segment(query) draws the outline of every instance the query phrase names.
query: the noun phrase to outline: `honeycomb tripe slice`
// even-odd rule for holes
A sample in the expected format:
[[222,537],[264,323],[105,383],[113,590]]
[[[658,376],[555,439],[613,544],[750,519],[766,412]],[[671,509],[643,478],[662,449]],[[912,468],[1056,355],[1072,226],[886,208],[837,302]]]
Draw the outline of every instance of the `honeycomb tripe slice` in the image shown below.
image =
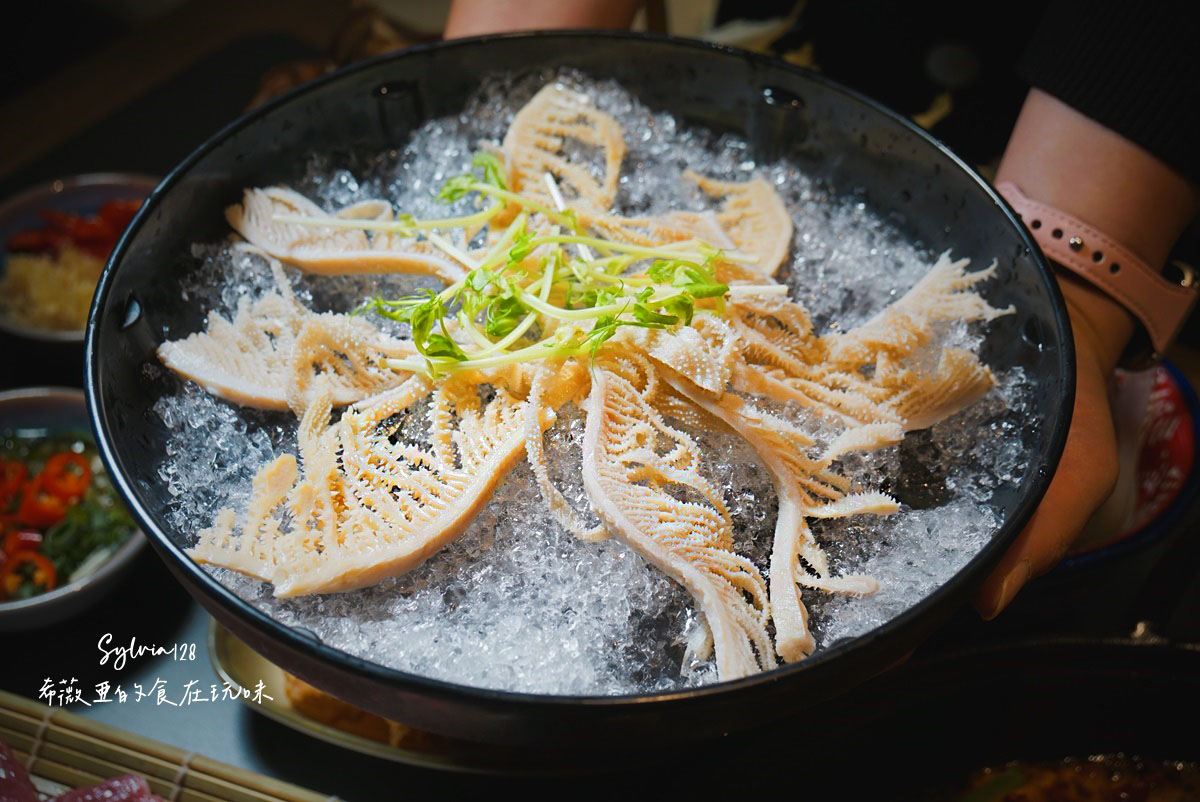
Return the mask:
[[763,178],[757,177],[745,182],[728,182],[705,177],[692,170],[686,170],[683,176],[695,183],[708,195],[722,202],[716,216],[721,227],[741,252],[758,257],[753,269],[763,276],[774,276],[785,261],[791,248],[793,225],[791,217],[775,189]]
[[[970,351],[936,348],[937,325],[952,321],[990,320],[1012,310],[993,308],[971,288],[993,275],[996,267],[966,274],[967,260],[951,261],[945,253],[910,291],[864,324],[849,331],[816,337],[802,306],[788,300],[748,296],[733,303],[733,325],[740,341],[742,361],[734,364],[733,383],[738,390],[784,402],[796,402],[855,427],[870,424],[897,424],[907,431],[925,427],[969,405],[995,385],[991,373]],[[909,363],[934,361],[932,371]]]
[[901,382],[901,388],[888,403],[889,407],[908,431],[924,429],[968,407],[990,391],[996,384],[992,371],[971,352],[960,348],[946,348],[941,353],[935,371],[924,375],[911,370],[905,374],[906,381]]
[[380,363],[383,357],[401,358],[415,356],[417,352],[411,340],[395,340],[382,334],[362,317],[328,313],[312,316],[299,331],[291,347],[287,393],[288,405],[300,415],[310,402],[318,378],[327,384],[335,407],[357,402],[396,385],[408,378],[409,373],[385,367]]
[[[283,262],[308,272],[326,275],[377,273],[407,273],[432,276],[451,284],[466,274],[467,270],[456,261],[425,242],[385,232],[370,234],[362,229],[335,226],[338,221],[365,217],[390,218],[391,206],[377,201],[356,204],[339,215],[331,215],[298,192],[279,187],[246,189],[241,203],[227,207],[226,217],[231,226],[253,247]],[[330,221],[330,225],[284,221],[276,218],[293,216]]]
[[275,573],[276,550],[282,539],[279,530],[279,520],[274,514],[277,507],[283,503],[298,477],[297,461],[294,455],[284,454],[259,470],[254,478],[250,503],[239,535],[235,535],[236,513],[232,508],[223,508],[216,514],[213,526],[199,532],[197,542],[188,552],[200,563],[218,565],[266,581]]
[[658,218],[666,225],[681,228],[689,232],[702,241],[716,248],[730,250],[736,249],[737,245],[730,237],[728,233],[723,227],[717,214],[712,211],[695,212],[678,211],[666,213]]
[[386,337],[364,319],[346,315],[313,313],[276,290],[252,302],[243,296],[232,321],[217,313],[210,313],[207,329],[178,340],[165,342],[156,350],[161,362],[178,375],[196,382],[211,394],[243,406],[262,409],[303,411],[312,380],[319,374],[329,380],[334,404],[342,407],[402,381],[407,375],[377,367],[379,356],[405,356],[412,350],[411,343]]
[[276,594],[282,596],[349,590],[374,584],[409,571],[464,533],[524,450],[523,402],[498,387],[493,398],[484,404],[474,383],[450,379],[432,389],[431,407],[447,410],[451,420],[429,416],[429,444],[418,444],[399,438],[391,419],[411,402],[424,397],[425,379],[410,392],[349,409],[341,420],[341,502],[344,506],[335,540],[318,552],[306,551],[309,562],[303,570],[276,581]]
[[527,458],[551,516],[568,532],[583,541],[595,541],[604,539],[609,535],[602,525],[589,525],[583,521],[580,514],[568,501],[552,480],[544,446],[542,419],[544,408],[555,409],[567,399],[577,400],[588,383],[588,373],[576,359],[556,360],[539,366],[532,381],[525,410],[525,425]]
[[848,453],[871,451],[897,444],[903,439],[904,433],[903,427],[896,423],[875,423],[849,428],[834,438],[820,457],[821,461],[831,461]]
[[[624,217],[607,212],[591,212],[584,208],[577,210],[577,216],[582,226],[607,238],[644,247],[657,247],[668,244],[695,241],[723,251],[735,251],[739,248],[722,227],[716,213],[712,211],[693,212],[679,211],[648,217]],[[771,277],[760,274],[755,264],[743,264],[727,259],[716,259],[714,266],[714,276],[719,281],[730,284],[771,282]]]
[[736,245],[723,230],[714,212],[673,212],[656,216],[625,217],[608,212],[592,210],[586,207],[577,210],[577,218],[582,226],[612,240],[647,247],[654,247],[692,240],[703,242],[715,248],[734,250]]
[[664,377],[667,383],[723,422],[751,446],[770,475],[777,494],[778,508],[770,559],[770,599],[776,650],[785,661],[799,661],[812,652],[816,645],[808,626],[808,617],[799,588],[803,586],[833,592],[874,593],[879,584],[871,577],[856,575],[833,576],[826,555],[812,535],[806,517],[841,517],[862,513],[888,514],[898,509],[894,500],[882,494],[849,494],[850,482],[831,471],[829,461],[807,456],[815,441],[788,421],[753,406],[731,392],[715,400],[698,391],[685,380],[668,370]]
[[858,382],[857,392],[848,392],[811,379],[824,373],[825,343],[813,333],[811,320],[802,306],[786,299],[747,296],[730,303],[731,323],[739,342],[739,358],[733,365],[732,384],[738,391],[770,398],[783,403],[796,403],[852,424],[880,420],[885,413],[871,396],[862,392],[865,379]]
[[930,343],[935,334],[934,324],[950,321],[988,321],[1014,312],[1013,306],[1001,309],[993,307],[975,291],[976,285],[993,277],[997,269],[996,262],[983,270],[967,273],[968,259],[952,261],[948,252],[943,252],[926,274],[899,299],[882,310],[869,321],[842,334],[831,334],[821,339],[828,344],[828,359],[846,369],[856,369],[862,365],[874,364],[883,353],[894,359],[905,359]]
[[777,665],[767,629],[769,606],[766,583],[753,563],[733,551],[731,521],[720,492],[699,475],[700,449],[690,437],[666,424],[645,396],[652,369],[643,359],[603,356],[594,362],[583,446],[583,481],[594,510],[610,532],[693,595],[710,631],[720,680],[737,679]]
[[739,362],[734,365],[732,386],[738,391],[767,398],[782,403],[795,403],[813,410],[824,417],[841,421],[852,427],[873,423],[898,423],[895,413],[882,402],[891,393],[868,384],[851,390],[830,385],[829,377],[819,369],[805,370],[809,377],[791,375],[785,369],[749,362]]
[[[543,179],[543,173],[551,173],[557,180],[569,205],[597,210],[608,210],[616,196],[621,164],[625,151],[623,132],[614,118],[594,107],[586,97],[553,83],[545,86],[517,113],[504,138],[502,146],[507,158],[508,182],[512,190],[553,207],[555,202]],[[571,150],[581,148],[599,150],[599,175],[595,175]]]
[[[413,376],[401,385],[348,408],[336,423],[330,423],[331,397],[322,380],[302,419],[299,432],[302,471],[281,499],[280,488],[287,480],[288,462],[284,457],[261,470],[241,536],[232,535],[232,516],[225,511],[192,551],[198,560],[264,577],[280,597],[353,590],[409,571],[463,533],[524,450],[524,401],[498,386],[485,402],[475,376],[453,377],[435,387],[425,376]],[[422,442],[415,442],[398,430],[411,407],[426,399],[444,414],[423,416],[427,430]]]
[[730,302],[730,321],[742,341],[742,351],[749,361],[783,368],[793,375],[800,375],[825,359],[827,346],[823,340],[815,335],[810,317],[803,306],[784,297],[770,297],[754,295],[740,295]]
[[727,323],[720,317],[707,312],[697,312],[689,325],[670,330],[630,327],[622,332],[622,339],[636,346],[657,363],[673,369],[707,392],[716,395],[724,393],[732,377],[734,364],[737,360],[739,347],[736,335]]
[[679,242],[698,238],[694,231],[681,225],[676,225],[661,217],[625,217],[606,212],[589,211],[588,207],[584,205],[577,213],[577,218],[583,227],[611,240],[646,247],[655,247],[670,243]]
[[299,569],[305,560],[305,549],[320,551],[333,540],[336,510],[330,485],[335,479],[338,424],[330,424],[331,396],[326,392],[319,395],[307,409],[299,424],[297,438],[304,467],[302,476],[295,455],[285,453],[258,470],[255,477],[245,519],[237,533],[234,510],[228,508],[218,511],[214,526],[200,532],[198,542],[187,552],[198,562],[241,572],[276,585],[280,582],[280,574]]
[[210,312],[206,331],[194,333],[182,339],[162,343],[156,351],[160,361],[176,374],[196,382],[209,393],[240,405],[263,409],[283,410],[288,408],[288,388],[291,372],[291,352],[296,336],[311,314],[277,292],[272,292],[255,301],[242,296],[232,322],[217,312]]

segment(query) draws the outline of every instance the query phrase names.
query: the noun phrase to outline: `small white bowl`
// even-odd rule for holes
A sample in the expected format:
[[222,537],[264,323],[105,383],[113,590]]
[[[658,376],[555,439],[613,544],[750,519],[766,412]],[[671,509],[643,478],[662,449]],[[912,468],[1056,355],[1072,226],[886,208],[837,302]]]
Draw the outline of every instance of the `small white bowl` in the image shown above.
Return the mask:
[[[26,630],[54,624],[86,609],[114,588],[118,579],[132,564],[146,542],[141,531],[135,531],[110,557],[92,573],[42,594],[18,601],[0,603],[0,631]],[[46,429],[52,431],[91,431],[83,392],[74,388],[41,387],[0,392],[0,430],[15,428]]]

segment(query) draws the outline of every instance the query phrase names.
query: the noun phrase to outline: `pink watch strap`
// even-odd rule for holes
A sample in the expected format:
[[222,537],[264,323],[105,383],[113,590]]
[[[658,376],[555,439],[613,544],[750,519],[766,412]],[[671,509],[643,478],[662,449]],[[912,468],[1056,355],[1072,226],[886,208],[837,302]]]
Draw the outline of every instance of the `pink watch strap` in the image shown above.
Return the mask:
[[1197,298],[1198,287],[1189,275],[1184,285],[1170,281],[1127,248],[1088,224],[1056,209],[1028,198],[1012,182],[1000,182],[995,187],[1020,216],[1047,257],[1088,281],[1119,302],[1143,324],[1156,354],[1161,355],[1182,326]]

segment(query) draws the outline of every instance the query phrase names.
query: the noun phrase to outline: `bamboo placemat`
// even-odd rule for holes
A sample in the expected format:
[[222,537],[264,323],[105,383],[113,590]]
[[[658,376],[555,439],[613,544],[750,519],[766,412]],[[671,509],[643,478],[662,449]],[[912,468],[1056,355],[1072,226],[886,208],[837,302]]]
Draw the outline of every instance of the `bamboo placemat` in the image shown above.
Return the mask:
[[133,773],[145,777],[153,792],[171,802],[333,802],[337,798],[320,794],[113,727],[0,690],[0,738],[10,746],[32,775],[74,788],[95,785],[117,775]]

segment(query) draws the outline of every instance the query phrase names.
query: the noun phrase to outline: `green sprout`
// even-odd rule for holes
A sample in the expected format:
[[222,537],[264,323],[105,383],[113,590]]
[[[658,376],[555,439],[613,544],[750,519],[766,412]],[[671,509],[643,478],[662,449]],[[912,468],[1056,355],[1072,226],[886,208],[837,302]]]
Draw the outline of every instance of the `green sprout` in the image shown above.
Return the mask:
[[[772,284],[728,286],[715,278],[718,262],[753,263],[753,258],[734,252],[725,252],[696,239],[649,247],[596,237],[579,229],[578,217],[569,209],[552,209],[508,189],[501,160],[489,153],[477,153],[471,162],[480,174],[466,173],[447,180],[438,193],[438,199],[453,203],[473,193],[493,201],[482,213],[424,222],[402,213],[394,221],[336,220],[334,225],[371,230],[424,231],[427,240],[469,269],[463,277],[439,292],[427,289],[398,299],[373,298],[355,310],[359,314],[372,312],[409,326],[417,357],[383,360],[389,368],[435,376],[460,370],[498,367],[532,360],[588,354],[593,356],[624,327],[674,331],[693,322],[699,312],[723,314],[726,296],[737,294],[783,294],[787,287]],[[440,229],[487,225],[510,202],[520,210],[482,257],[436,232]],[[557,228],[530,230],[530,215],[539,214]],[[566,248],[575,247],[580,255],[571,257]],[[311,225],[329,225],[322,218]],[[592,259],[592,249],[602,255]]]

